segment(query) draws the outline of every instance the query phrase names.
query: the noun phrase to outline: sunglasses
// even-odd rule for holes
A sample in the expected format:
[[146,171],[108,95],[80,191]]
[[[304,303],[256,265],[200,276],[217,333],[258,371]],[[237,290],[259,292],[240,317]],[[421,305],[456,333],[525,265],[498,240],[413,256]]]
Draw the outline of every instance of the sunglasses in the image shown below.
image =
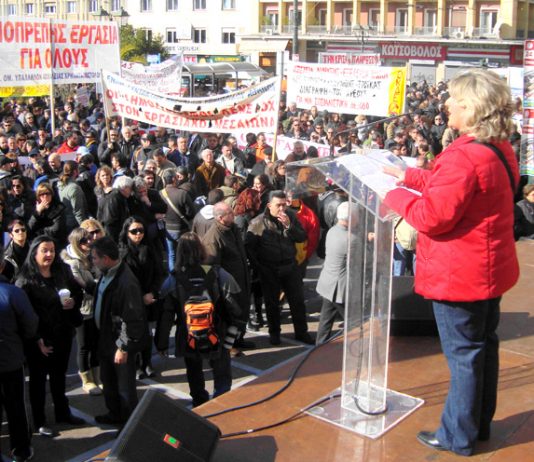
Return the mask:
[[49,192],[42,192],[44,193],[40,193],[39,196],[39,197],[44,196],[49,196],[53,195]]
[[128,230],[128,233],[135,235],[144,234],[144,229],[142,228],[136,228]]
[[27,232],[25,228],[19,228],[17,229],[13,229],[12,232],[16,234],[23,233]]
[[81,238],[79,242],[80,245],[87,245],[89,242],[90,241],[86,238]]
[[95,236],[101,233],[101,230],[97,229],[93,230],[88,230],[88,233],[94,236]]

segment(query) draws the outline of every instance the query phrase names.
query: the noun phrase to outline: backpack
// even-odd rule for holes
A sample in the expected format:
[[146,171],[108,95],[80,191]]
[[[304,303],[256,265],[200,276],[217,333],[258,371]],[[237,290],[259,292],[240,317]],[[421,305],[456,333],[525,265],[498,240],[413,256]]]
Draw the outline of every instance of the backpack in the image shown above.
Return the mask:
[[215,305],[209,293],[207,285],[208,275],[211,267],[202,267],[201,272],[197,272],[197,274],[185,275],[180,283],[185,290],[185,299],[183,310],[186,326],[187,337],[186,343],[190,350],[200,353],[209,353],[218,349],[220,345],[220,339],[216,329],[216,320]]

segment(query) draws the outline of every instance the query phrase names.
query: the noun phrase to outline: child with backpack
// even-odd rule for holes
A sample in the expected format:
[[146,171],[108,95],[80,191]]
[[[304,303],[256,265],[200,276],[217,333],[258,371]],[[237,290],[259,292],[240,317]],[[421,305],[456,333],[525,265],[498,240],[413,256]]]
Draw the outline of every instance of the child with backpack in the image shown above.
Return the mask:
[[208,360],[213,372],[214,384],[214,398],[230,390],[232,381],[230,351],[238,334],[246,328],[246,324],[239,320],[241,309],[235,298],[241,290],[231,275],[218,266],[205,265],[206,253],[198,236],[190,231],[181,236],[177,244],[175,269],[169,276],[162,287],[161,295],[164,299],[164,307],[156,329],[155,342],[159,352],[165,354],[168,348],[170,329],[176,323],[176,356],[184,356],[187,376],[194,408],[209,400],[209,394],[206,389],[203,371],[203,359]]

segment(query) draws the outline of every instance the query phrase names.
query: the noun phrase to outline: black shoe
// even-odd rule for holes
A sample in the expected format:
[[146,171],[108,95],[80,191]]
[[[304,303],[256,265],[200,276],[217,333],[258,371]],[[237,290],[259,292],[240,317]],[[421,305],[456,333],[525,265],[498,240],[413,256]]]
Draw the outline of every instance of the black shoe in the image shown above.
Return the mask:
[[58,435],[58,433],[51,428],[46,426],[42,426],[38,428],[37,432],[42,436],[49,437],[47,438],[52,438]]
[[417,434],[417,440],[424,445],[432,449],[440,451],[447,451],[448,449],[442,445],[436,437],[435,432],[422,431]]
[[254,321],[250,320],[247,325],[247,329],[254,332],[258,332],[259,330],[259,324],[255,323]]
[[251,341],[245,340],[242,338],[237,340],[236,340],[234,344],[235,347],[241,349],[254,349],[256,348],[256,344],[255,343]]
[[279,333],[272,333],[274,334],[270,334],[270,344],[273,345],[279,345],[281,344],[281,340],[280,335]]
[[148,378],[152,378],[156,377],[156,371],[151,367],[153,366],[147,366],[145,370],[145,373]]
[[113,425],[119,425],[124,424],[125,420],[121,418],[110,413],[108,413],[103,415],[99,415],[95,417],[95,421],[100,424]]
[[56,418],[56,423],[64,423],[72,425],[85,425],[86,421],[83,419],[70,414],[70,415],[64,417],[60,417]]
[[137,369],[136,372],[136,380],[141,380],[147,378],[147,375],[145,371],[141,369]]
[[309,333],[302,333],[304,334],[295,335],[295,340],[299,341],[306,344],[313,345],[315,344],[315,342],[311,336],[310,337]]

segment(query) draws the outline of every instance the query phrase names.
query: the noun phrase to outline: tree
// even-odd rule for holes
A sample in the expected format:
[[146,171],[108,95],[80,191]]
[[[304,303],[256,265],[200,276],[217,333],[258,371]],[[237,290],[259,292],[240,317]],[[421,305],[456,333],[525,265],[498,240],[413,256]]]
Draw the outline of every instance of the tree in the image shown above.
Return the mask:
[[160,54],[162,62],[169,57],[169,53],[164,46],[163,36],[159,35],[153,36],[149,34],[143,29],[135,29],[130,25],[126,25],[120,28],[120,52],[122,60],[147,64],[146,56],[150,54]]

